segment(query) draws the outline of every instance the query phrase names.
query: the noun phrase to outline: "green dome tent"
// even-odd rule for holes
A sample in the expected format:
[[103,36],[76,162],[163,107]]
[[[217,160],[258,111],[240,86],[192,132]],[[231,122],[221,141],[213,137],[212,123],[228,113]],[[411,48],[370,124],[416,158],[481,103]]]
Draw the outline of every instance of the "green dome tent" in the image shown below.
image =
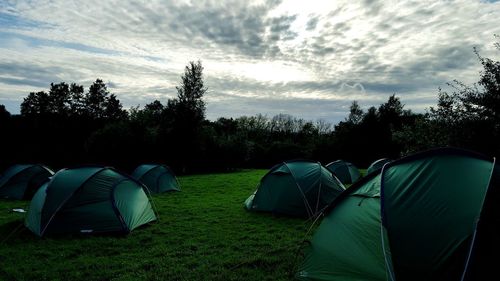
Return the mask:
[[127,233],[139,226],[155,220],[156,216],[153,209],[145,187],[133,179],[111,168],[103,167],[83,167],[71,169],[64,169],[55,174],[52,179],[41,187],[33,198],[24,224],[38,236],[44,236],[48,234],[71,233],[81,233],[120,232]]
[[284,162],[273,167],[261,180],[257,190],[245,202],[245,206],[247,210],[256,211],[265,211],[301,217],[313,217],[318,213],[342,192],[344,189],[343,185],[326,169],[318,162],[297,160],[293,161]]
[[40,186],[50,178],[55,173],[51,170],[43,165],[36,165],[30,164],[28,165],[14,165],[7,169],[0,177],[0,198],[17,199],[19,200],[24,199],[30,199]]
[[326,165],[325,167],[329,170],[344,184],[350,184],[356,182],[361,176],[360,172],[359,172],[358,168],[351,163],[341,160],[336,160]]
[[377,170],[382,168],[384,165],[385,164],[390,162],[393,161],[387,158],[382,158],[375,161],[369,166],[367,170],[367,174],[369,174]]
[[132,174],[132,177],[143,183],[153,193],[159,193],[169,191],[180,191],[180,187],[178,182],[172,170],[168,167],[164,165],[149,164],[145,164],[137,167]]
[[[301,280],[486,280],[486,276],[495,270],[498,259],[499,212],[490,208],[497,202],[500,177],[500,167],[494,164],[494,160],[469,152],[448,148],[424,152],[389,163],[382,170],[371,174],[349,188],[326,209],[324,218],[305,251],[305,257],[296,276]],[[488,194],[497,197],[484,199],[489,188]],[[476,226],[481,213],[481,225]]]

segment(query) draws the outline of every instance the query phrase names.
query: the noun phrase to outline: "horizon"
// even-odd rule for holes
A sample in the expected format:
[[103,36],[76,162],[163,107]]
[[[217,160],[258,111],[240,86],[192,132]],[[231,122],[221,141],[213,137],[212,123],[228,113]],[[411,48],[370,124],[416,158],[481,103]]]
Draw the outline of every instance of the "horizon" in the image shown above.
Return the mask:
[[0,3],[0,101],[10,113],[18,114],[20,103],[30,92],[50,89],[50,83],[64,82],[81,84],[87,89],[96,78],[102,79],[127,109],[138,105],[142,106],[157,99],[163,103],[174,97],[186,64],[190,61],[201,60],[204,67],[204,83],[209,88],[204,98],[207,103],[207,118],[211,120],[242,116],[287,114],[307,120],[321,119],[335,124],[347,117],[352,100],[356,100],[363,109],[382,104],[393,94],[400,98],[406,109],[421,112],[437,103],[438,88],[446,88],[446,83],[456,79],[470,85],[478,80],[481,67],[473,50],[474,46],[482,56],[487,57],[494,53],[494,35],[500,32],[495,14],[500,14],[500,3],[496,1],[466,1],[411,3],[362,1],[358,3],[313,1],[303,4],[297,1],[254,1],[250,3],[234,1],[170,2],[139,4],[123,1],[72,3],[61,1]]

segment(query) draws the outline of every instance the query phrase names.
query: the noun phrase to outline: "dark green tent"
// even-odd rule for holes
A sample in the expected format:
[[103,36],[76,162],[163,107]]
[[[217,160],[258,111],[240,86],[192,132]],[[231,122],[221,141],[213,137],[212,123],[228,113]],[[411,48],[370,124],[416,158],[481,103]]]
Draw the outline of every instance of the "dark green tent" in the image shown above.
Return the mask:
[[344,184],[350,184],[356,182],[361,176],[361,175],[357,167],[352,164],[352,163],[341,160],[336,160],[326,165],[325,167],[329,170]]
[[44,165],[32,164],[27,165],[14,165],[7,169],[0,177],[0,198],[17,199],[19,200],[24,199],[31,199],[34,194],[43,183],[49,180],[49,178],[55,173]]
[[41,187],[33,198],[26,218],[25,225],[38,236],[57,233],[85,233],[118,232],[127,233],[139,226],[155,220],[156,216],[153,210],[151,202],[147,194],[147,188],[134,179],[123,174],[112,168],[104,167],[83,167],[71,169],[64,169],[55,174],[52,179]]
[[262,178],[256,191],[245,202],[245,206],[248,210],[255,211],[264,211],[302,217],[313,217],[319,212],[341,193],[344,189],[343,185],[325,168],[318,162],[299,160],[284,162],[275,166]]
[[132,177],[138,180],[148,187],[152,193],[159,193],[169,191],[180,191],[180,187],[178,182],[172,170],[168,167],[164,165],[150,164],[145,164],[137,167],[132,174]]
[[387,158],[382,158],[375,161],[369,166],[367,170],[367,174],[369,174],[377,170],[382,168],[384,165],[385,164],[390,162],[393,161]]
[[[499,221],[498,206],[494,212],[483,213],[481,224],[477,227],[482,208],[488,210],[497,205],[500,170],[493,160],[471,152],[448,148],[424,152],[389,163],[382,169],[369,175],[349,188],[326,209],[324,218],[305,251],[305,259],[299,267],[298,278],[304,280],[487,280],[486,276],[493,271],[498,260],[498,225]],[[484,205],[487,191],[494,199],[489,197]]]

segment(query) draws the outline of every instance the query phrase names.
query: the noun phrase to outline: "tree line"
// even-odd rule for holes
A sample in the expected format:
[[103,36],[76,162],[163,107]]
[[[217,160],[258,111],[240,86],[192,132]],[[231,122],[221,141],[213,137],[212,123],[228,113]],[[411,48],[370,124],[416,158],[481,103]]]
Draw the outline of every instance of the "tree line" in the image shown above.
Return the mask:
[[[405,108],[400,98],[394,94],[377,107],[362,109],[356,100],[352,102],[349,114],[344,120],[334,125],[321,120],[311,121],[284,114],[270,117],[260,114],[235,118],[222,118],[212,121],[205,119],[205,104],[203,98],[207,90],[203,80],[203,68],[201,62],[191,62],[186,66],[177,90],[177,96],[164,102],[156,100],[141,107],[137,106],[125,111],[117,97],[109,92],[104,82],[98,78],[86,91],[82,85],[62,83],[51,84],[48,91],[33,92],[23,99],[19,115],[12,115],[0,104],[0,128],[3,136],[0,140],[3,152],[0,161],[0,169],[14,163],[44,163],[55,168],[86,164],[112,165],[128,172],[140,163],[158,162],[168,164],[178,173],[221,171],[239,168],[267,168],[281,161],[298,158],[313,159],[325,164],[336,159],[345,159],[365,168],[373,160],[384,157],[394,159],[410,153],[439,146],[455,146],[474,150],[491,155],[500,155],[500,62],[482,56],[474,50],[483,68],[477,83],[468,86],[456,80],[450,84],[452,91],[448,92],[439,89],[437,106],[429,108],[426,113],[415,113]],[[495,47],[500,50],[498,42]]]

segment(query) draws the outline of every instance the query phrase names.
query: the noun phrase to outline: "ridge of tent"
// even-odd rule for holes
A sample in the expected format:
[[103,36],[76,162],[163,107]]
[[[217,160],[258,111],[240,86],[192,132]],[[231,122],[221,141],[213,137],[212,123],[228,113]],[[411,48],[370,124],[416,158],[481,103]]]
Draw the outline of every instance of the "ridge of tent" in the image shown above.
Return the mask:
[[478,223],[481,219],[482,212],[484,208],[486,200],[487,195],[490,188],[490,187],[494,172],[496,163],[496,158],[494,157],[493,159],[492,168],[485,193],[484,194],[480,209],[480,211],[477,224],[475,222],[474,230],[471,243],[468,254],[467,255],[466,263],[464,269],[461,279],[462,281],[465,280],[466,275],[468,269],[470,265],[470,258],[471,258],[475,243],[477,235],[478,227]]
[[157,218],[158,220],[159,218],[159,214],[156,208],[153,200],[152,195],[149,189],[149,188],[137,179],[130,175],[125,173],[121,173],[117,170],[114,168],[110,167],[110,169],[111,169],[118,172],[119,173],[123,176],[129,179],[137,184],[142,188],[146,195],[150,203],[154,213]]
[[[493,162],[493,164],[488,181],[487,188],[490,186],[491,177],[495,166],[495,158],[491,158],[479,153],[473,151],[451,147],[443,147],[441,148],[436,148],[417,153],[386,163],[380,171],[380,205],[381,227],[381,235],[384,257],[386,264],[386,268],[392,281],[396,281],[394,265],[392,261],[392,258],[387,256],[387,252],[390,251],[390,245],[385,245],[390,243],[389,235],[384,235],[384,232],[388,232],[387,227],[388,227],[385,195],[385,191],[387,183],[384,181],[384,177],[389,169],[393,167],[432,157],[447,156],[461,156],[467,158],[472,158],[488,162]],[[483,200],[479,207],[479,217],[476,219],[480,219],[480,212],[484,205],[484,201],[486,197],[487,189],[486,190],[483,196]],[[469,250],[468,252],[472,251],[474,245],[474,241],[470,241]],[[465,266],[462,273],[462,277],[465,277],[467,269]],[[474,223],[474,229],[477,229],[477,223]],[[389,240],[384,242],[384,238]]]
[[[156,180],[158,186],[160,185],[160,181],[162,176],[166,175],[170,175],[174,178],[175,182],[175,183],[179,188],[180,186],[180,184],[175,175],[170,169],[166,169],[166,171],[158,175],[158,178]],[[179,191],[179,189],[178,188],[174,189]],[[168,167],[164,166],[162,167],[166,168]]]
[[[123,182],[129,180],[131,180],[125,177],[124,178],[115,182],[111,188],[111,193],[110,191],[111,196],[110,200],[111,202],[112,208],[117,216],[123,228],[123,232],[130,233],[131,231],[130,227],[127,225],[121,213],[116,204],[115,196],[114,196],[116,189],[117,186]],[[148,199],[149,201],[149,196]]]
[[[382,192],[382,188],[385,190],[386,186],[393,187],[391,192],[391,189],[387,189],[387,192],[393,193],[399,191],[397,182],[403,171],[406,171],[404,166],[403,169],[399,169],[399,177],[397,173],[392,179],[391,179],[386,176],[386,172],[389,175],[398,171],[398,169],[391,169],[391,167],[406,163],[410,164],[408,169],[412,169],[411,161],[422,159],[429,157],[427,160],[419,161],[422,165],[427,164],[429,168],[438,167],[434,165],[439,165],[439,163],[447,163],[445,158],[445,162],[433,162],[435,156],[448,156],[457,157],[458,159],[463,158],[463,163],[467,163],[467,161],[474,161],[473,159],[481,160],[483,161],[470,162],[474,170],[483,171],[477,177],[481,178],[480,185],[481,187],[480,192],[476,192],[477,195],[481,197],[482,195],[482,200],[480,204],[475,203],[470,205],[471,210],[475,209],[479,209],[479,213],[476,219],[482,220],[483,215],[483,211],[485,207],[486,201],[491,199],[487,199],[489,191],[494,187],[494,183],[492,181],[493,176],[500,178],[499,173],[494,171],[496,171],[496,160],[497,159],[493,158],[493,164],[491,159],[481,154],[465,150],[453,148],[438,148],[422,152],[411,155],[400,159],[395,163],[387,163],[380,169],[376,172],[369,174],[363,178],[359,181],[355,183],[331,202],[324,211],[325,216],[325,220],[331,211],[338,206],[341,208],[343,208],[347,205],[342,202],[350,202],[353,200],[349,201],[345,200],[347,196],[353,198],[356,196],[367,196],[367,198],[374,198],[378,201],[379,208],[378,212],[374,213],[375,216],[379,217],[380,221],[378,222],[379,234],[378,236],[382,239],[377,241],[379,245],[391,240],[389,236],[384,239],[384,236],[388,234],[383,222],[384,214],[382,208],[382,204],[385,207],[384,201],[386,194]],[[395,258],[391,253],[390,245],[385,245],[382,251],[384,257],[380,256],[382,262],[378,268],[384,268],[386,272],[385,278],[380,280],[396,280],[395,273],[399,274],[401,269],[399,266],[405,264],[397,262],[394,266],[391,259]],[[455,273],[462,274],[462,280],[464,280],[467,274],[469,269],[474,268],[466,264],[466,259],[470,259],[473,254],[476,243],[475,244],[473,240],[469,242],[466,239],[464,245],[469,245],[469,252],[463,255],[459,253],[459,258],[457,261],[461,261],[463,256],[464,267],[460,267]],[[370,181],[374,181],[379,183],[378,189],[380,190],[379,194],[369,191],[376,188],[376,187],[369,189],[364,189],[359,193],[357,192],[361,189]],[[467,225],[471,225],[474,233],[478,233],[480,242],[481,229],[478,230],[478,225],[477,221],[471,221],[469,216],[466,220]],[[321,268],[319,273],[322,278],[330,279],[334,277],[339,278],[339,276],[335,275],[326,275],[325,268]],[[309,278],[318,278],[318,275],[313,276],[309,275],[307,271],[302,272],[298,272],[298,277],[303,278],[309,280]],[[321,239],[327,239],[324,241],[331,241],[331,235],[325,238],[324,234],[328,232],[323,232],[323,235]],[[450,170],[448,170],[446,176],[442,177],[441,180],[446,180],[450,175]],[[465,189],[472,191],[466,187],[471,185],[464,184],[459,186]],[[369,202],[361,198],[358,206],[361,206],[362,202]],[[433,181],[433,185],[440,182],[438,177],[437,179]],[[417,183],[416,187],[425,185],[422,183]],[[492,163],[491,168],[492,169],[488,168],[488,163]],[[447,162],[448,161],[453,161],[454,158],[448,158]],[[482,184],[486,184],[486,189],[487,190],[483,191],[484,185]],[[397,265],[396,272],[392,267]],[[415,163],[415,167],[419,167],[419,163]],[[394,231],[399,228],[390,227]],[[464,164],[458,164],[457,167],[462,167],[460,166]],[[452,165],[448,169],[456,167]],[[374,179],[379,175],[380,179]],[[400,251],[407,248],[400,248],[399,252]],[[457,252],[454,251],[452,254],[455,255]],[[391,217],[391,221],[394,225],[394,223]],[[469,239],[472,235],[472,233],[469,235]],[[400,226],[405,226],[405,223]],[[483,241],[488,241],[487,238]],[[465,198],[463,195],[461,199]],[[394,239],[397,235],[392,237]],[[442,267],[438,269],[441,271]],[[455,202],[461,202],[459,201],[452,201]],[[489,177],[487,178],[489,171]],[[453,261],[453,265],[456,263]],[[341,277],[340,280],[344,280]],[[366,203],[363,204],[364,207]],[[326,256],[321,256],[324,258]],[[339,212],[341,211],[339,208]],[[440,272],[437,274],[441,274]],[[347,276],[343,276],[344,278]]]
[[151,167],[148,167],[148,169],[142,173],[143,174],[139,176],[138,179],[141,179],[156,169],[160,168],[164,165],[152,164],[147,164],[145,165],[140,165],[143,166],[147,166],[151,165]]
[[[145,172],[139,177],[138,178],[139,181],[142,181],[145,176],[146,178],[146,176],[154,171],[163,167],[163,165],[156,165],[154,166],[153,166]],[[159,182],[158,177],[155,181],[155,187],[154,185],[155,192],[159,191]]]
[[[151,164],[142,164],[137,166],[132,173],[131,172],[132,177],[139,179],[141,178],[152,169],[156,168],[159,165],[157,164],[153,164],[149,163]],[[141,170],[144,169],[144,171]]]
[[375,177],[380,174],[380,170],[378,173],[372,173],[362,178],[353,184],[348,188],[345,188],[343,192],[340,193],[338,197],[337,197],[324,209],[323,214],[327,214],[328,213],[340,202],[346,197],[350,195],[358,190],[362,187],[368,182]]
[[[14,170],[14,172],[7,177],[9,178],[5,178],[5,181],[1,182],[0,183],[0,188],[1,188],[5,185],[10,182],[13,177],[18,174],[34,166],[33,164],[18,164],[8,168],[6,171],[9,172],[10,169]],[[22,166],[17,171],[13,169],[17,167],[15,166]],[[6,173],[3,173],[1,179],[3,179]]]
[[[482,154],[472,151],[458,148],[450,147],[443,147],[441,148],[436,148],[413,154],[384,164],[384,165],[380,171],[381,177],[381,183],[380,187],[381,191],[381,199],[383,198],[384,183],[382,179],[383,179],[383,172],[392,167],[396,165],[407,163],[414,160],[423,159],[430,156],[434,156],[454,154],[469,157],[471,157],[487,161],[493,160]],[[381,202],[381,214],[385,213],[384,212],[384,203],[382,199]],[[382,217],[382,225],[386,223],[383,215]]]
[[318,170],[319,180],[319,186],[317,194],[318,194],[317,198],[316,199],[316,205],[314,215],[317,215],[318,211],[320,198],[322,185],[322,166],[318,161],[318,166],[319,172]]
[[[53,210],[51,215],[40,232],[42,236],[45,232],[50,223],[56,215],[67,202],[75,193],[78,190],[87,182],[94,176],[98,173],[107,169],[107,167],[100,167],[98,168],[96,167],[97,170],[92,172],[92,173],[85,178],[85,180],[81,181],[79,185],[78,185],[70,192],[67,195],[61,202],[58,207]],[[48,194],[49,188],[53,185],[49,184],[47,187],[46,191]],[[70,170],[72,169],[63,169],[58,172],[58,173],[63,171]],[[56,179],[56,177],[52,177],[54,178],[48,183],[53,183],[51,182]],[[42,209],[43,210],[44,210],[46,200]],[[43,211],[42,213],[42,219],[43,217]]]
[[[304,202],[309,217],[311,217],[313,216],[313,212],[311,206],[310,206],[304,193],[295,175],[290,167],[291,166],[288,166],[287,162],[283,162],[283,164],[287,167],[290,172],[291,175],[294,180],[295,184],[299,191],[302,196],[302,198]],[[300,161],[295,161],[298,162]]]

